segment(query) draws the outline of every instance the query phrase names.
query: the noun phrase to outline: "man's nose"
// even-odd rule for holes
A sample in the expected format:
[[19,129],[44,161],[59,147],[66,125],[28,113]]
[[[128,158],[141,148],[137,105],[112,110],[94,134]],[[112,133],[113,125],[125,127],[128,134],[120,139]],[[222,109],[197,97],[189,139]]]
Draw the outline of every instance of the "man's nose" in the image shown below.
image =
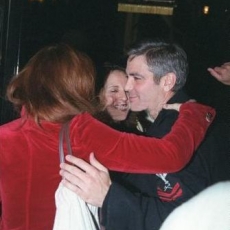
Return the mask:
[[130,92],[133,88],[133,83],[132,78],[129,78],[129,76],[125,86],[125,90],[126,92]]

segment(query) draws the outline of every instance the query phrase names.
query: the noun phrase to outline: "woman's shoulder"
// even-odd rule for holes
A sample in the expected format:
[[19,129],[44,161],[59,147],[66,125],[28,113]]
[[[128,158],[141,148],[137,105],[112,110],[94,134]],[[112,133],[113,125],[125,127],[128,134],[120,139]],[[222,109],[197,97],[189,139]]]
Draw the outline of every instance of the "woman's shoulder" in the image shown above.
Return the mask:
[[23,124],[23,120],[20,118],[13,120],[7,123],[2,124],[0,127],[0,135],[1,135],[5,132],[15,131],[16,129],[20,128]]
[[83,112],[83,113],[77,115],[71,120],[71,124],[73,125],[80,124],[86,122],[88,122],[94,120],[93,116],[87,112]]
[[70,129],[75,131],[79,131],[83,130],[87,128],[87,129],[91,127],[97,126],[100,122],[95,118],[94,117],[94,116],[87,112],[84,112],[76,116],[71,120],[70,125],[71,128]]

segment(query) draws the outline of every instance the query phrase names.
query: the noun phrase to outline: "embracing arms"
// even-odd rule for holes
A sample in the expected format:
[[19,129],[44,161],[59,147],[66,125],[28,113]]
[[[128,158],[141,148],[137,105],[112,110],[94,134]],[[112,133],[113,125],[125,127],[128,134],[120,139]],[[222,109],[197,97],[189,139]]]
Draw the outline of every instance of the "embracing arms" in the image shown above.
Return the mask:
[[[149,173],[174,172],[180,170],[188,163],[191,158],[193,153],[197,148],[203,139],[208,128],[215,116],[215,112],[213,108],[196,103],[186,103],[181,106],[179,117],[172,129],[170,133],[161,139],[150,137],[137,136],[137,135],[118,132],[103,124],[90,116],[82,118],[76,126],[72,125],[71,130],[76,129],[78,133],[78,137],[85,147],[85,155],[77,156],[88,161],[88,155],[90,152],[94,152],[95,156],[103,165],[111,170],[124,172]],[[74,142],[74,137],[72,137],[72,142]]]

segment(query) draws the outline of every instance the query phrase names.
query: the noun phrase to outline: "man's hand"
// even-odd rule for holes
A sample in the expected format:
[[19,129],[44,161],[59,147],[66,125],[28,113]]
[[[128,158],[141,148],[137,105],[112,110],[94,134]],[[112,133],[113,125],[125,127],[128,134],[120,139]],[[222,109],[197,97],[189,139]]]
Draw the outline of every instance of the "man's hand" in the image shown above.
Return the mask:
[[90,164],[81,159],[70,155],[66,156],[66,160],[73,165],[65,163],[61,163],[60,168],[61,166],[60,175],[64,178],[62,182],[64,186],[68,188],[74,192],[86,202],[98,207],[102,207],[103,202],[111,184],[111,181],[108,170],[101,164],[95,158],[93,152],[90,155]]
[[171,110],[175,110],[179,112],[180,108],[180,106],[183,104],[179,103],[174,103],[172,104],[164,104],[163,107],[164,109]]
[[216,78],[219,81],[226,85],[230,85],[230,62],[226,62],[228,63],[225,63],[219,67],[209,68],[208,69],[208,70],[212,76]]
[[[163,107],[164,109],[171,110],[175,110],[179,112],[180,110],[180,106],[181,108],[182,103],[174,103],[172,104],[164,104]],[[195,101],[197,100],[191,99],[186,102],[185,103],[197,102]]]

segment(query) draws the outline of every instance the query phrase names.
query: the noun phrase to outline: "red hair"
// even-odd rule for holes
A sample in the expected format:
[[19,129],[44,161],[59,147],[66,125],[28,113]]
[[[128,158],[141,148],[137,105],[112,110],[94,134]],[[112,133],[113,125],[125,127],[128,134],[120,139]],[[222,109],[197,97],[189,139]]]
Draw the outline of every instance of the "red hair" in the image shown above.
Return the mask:
[[92,113],[94,109],[92,102],[94,98],[95,80],[95,71],[94,66],[90,58],[86,55],[77,51],[75,51],[68,46],[63,44],[46,47],[42,49],[30,59],[28,63],[17,76],[14,77],[8,86],[7,91],[7,98],[13,103],[15,107],[20,109],[24,107],[28,116],[32,116],[38,123],[40,119],[56,122],[64,122],[70,119],[78,113],[86,111]]

